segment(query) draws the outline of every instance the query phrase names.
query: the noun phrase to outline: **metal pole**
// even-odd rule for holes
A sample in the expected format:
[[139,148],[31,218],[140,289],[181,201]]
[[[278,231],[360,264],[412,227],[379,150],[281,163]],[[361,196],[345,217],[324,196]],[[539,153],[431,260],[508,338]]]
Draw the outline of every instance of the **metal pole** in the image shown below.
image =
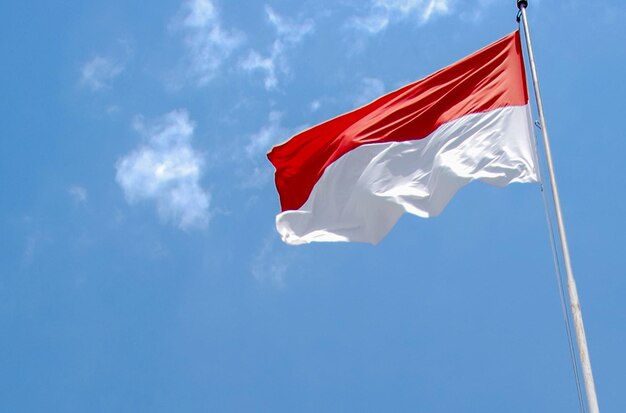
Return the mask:
[[580,304],[575,281],[573,274],[562,214],[549,141],[535,64],[534,57],[526,13],[527,1],[523,0],[518,0],[517,4],[520,11],[523,24],[537,106],[539,115],[545,153],[549,175],[557,222],[558,230],[567,277],[567,286],[570,304],[570,309],[574,324],[583,376],[589,413],[599,413],[599,410],[590,360]]

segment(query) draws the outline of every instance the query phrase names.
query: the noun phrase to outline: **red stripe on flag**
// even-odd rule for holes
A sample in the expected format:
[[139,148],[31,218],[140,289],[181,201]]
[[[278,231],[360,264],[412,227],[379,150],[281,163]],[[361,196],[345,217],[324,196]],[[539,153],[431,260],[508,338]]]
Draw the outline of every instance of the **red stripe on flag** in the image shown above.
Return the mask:
[[280,197],[282,211],[299,209],[307,200],[314,186],[329,165],[348,152],[364,144],[404,141],[422,139],[430,134],[443,124],[466,115],[483,112],[503,107],[524,105],[529,102],[519,32],[517,31],[451,65],[427,77],[388,94],[360,108],[313,127],[296,135],[288,141],[273,148],[267,155],[276,169],[275,180]]

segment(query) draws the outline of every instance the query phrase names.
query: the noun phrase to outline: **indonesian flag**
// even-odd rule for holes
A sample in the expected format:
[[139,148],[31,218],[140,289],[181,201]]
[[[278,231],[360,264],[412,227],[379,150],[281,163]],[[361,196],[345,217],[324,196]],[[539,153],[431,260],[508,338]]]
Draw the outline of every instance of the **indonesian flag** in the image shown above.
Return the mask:
[[301,132],[286,142],[271,149],[267,156],[276,169],[275,179],[282,210],[276,217],[277,230],[287,244],[299,244],[317,241],[349,241],[377,243],[386,235],[404,212],[423,217],[437,216],[458,190],[471,181],[478,180],[501,187],[513,182],[537,182],[537,161],[519,31],[516,31],[467,57],[427,77],[388,94],[362,107]]

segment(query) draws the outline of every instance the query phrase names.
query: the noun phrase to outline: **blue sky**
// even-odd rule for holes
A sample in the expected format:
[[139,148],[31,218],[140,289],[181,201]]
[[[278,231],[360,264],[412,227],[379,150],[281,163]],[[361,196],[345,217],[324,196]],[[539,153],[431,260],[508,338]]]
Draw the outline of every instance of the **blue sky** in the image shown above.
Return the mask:
[[[513,185],[501,190],[477,183],[461,190],[441,216],[427,220],[405,215],[381,245],[319,244],[291,248],[280,243],[273,224],[279,206],[265,152],[299,130],[335,116],[453,62],[516,29],[516,2],[439,0],[245,1],[212,0],[136,2],[114,0],[105,2],[19,2],[7,4],[0,29],[3,64],[0,134],[0,228],[0,410],[10,412],[549,412],[576,411],[577,403],[540,192],[536,185]],[[530,1],[529,14],[575,272],[578,281],[601,410],[625,412],[626,279],[625,136],[623,128],[626,62],[626,6],[620,1]]]

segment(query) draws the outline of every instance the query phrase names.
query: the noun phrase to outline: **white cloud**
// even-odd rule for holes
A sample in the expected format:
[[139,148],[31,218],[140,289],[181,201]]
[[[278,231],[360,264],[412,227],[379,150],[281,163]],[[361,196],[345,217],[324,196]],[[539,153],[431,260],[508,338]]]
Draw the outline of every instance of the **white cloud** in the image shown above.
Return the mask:
[[267,90],[274,89],[278,83],[276,72],[276,61],[275,48],[269,57],[264,57],[254,50],[249,52],[249,54],[240,63],[241,68],[247,71],[253,71],[258,70],[265,72],[264,81],[264,85]]
[[421,14],[421,18],[423,22],[430,20],[434,15],[440,14],[444,15],[448,13],[449,9],[448,0],[430,0],[424,9]]
[[321,106],[321,101],[317,99],[310,103],[310,108],[311,112],[315,112],[319,110]]
[[254,188],[262,187],[272,179],[273,170],[269,163],[265,158],[265,154],[270,150],[273,145],[285,141],[292,135],[291,131],[282,126],[282,113],[277,111],[273,111],[269,113],[267,123],[261,127],[258,131],[249,136],[248,142],[244,148],[245,155],[248,160],[252,162],[253,168],[251,171],[246,171],[243,181],[243,187]]
[[306,35],[312,33],[314,29],[314,25],[311,20],[295,21],[286,19],[277,14],[271,7],[266,6],[265,10],[268,21],[274,28],[276,32],[276,38],[273,43],[268,54],[264,56],[257,51],[251,50],[245,58],[240,61],[240,67],[247,72],[260,71],[264,73],[264,86],[268,91],[277,87],[279,74],[289,74],[290,70],[286,55],[286,51],[290,48],[301,42]]
[[123,190],[127,201],[132,204],[141,200],[155,201],[159,216],[163,221],[173,223],[182,229],[203,228],[208,224],[209,216],[210,194],[201,188],[200,184],[204,163],[203,157],[191,147],[194,126],[185,110],[177,110],[169,113],[148,125],[139,117],[135,122],[134,127],[146,140],[141,146],[118,161],[116,179]]
[[68,193],[71,198],[77,203],[86,203],[88,198],[87,190],[83,187],[78,185],[74,185],[69,188],[68,189]]
[[93,91],[97,91],[111,87],[112,81],[124,71],[124,64],[113,59],[100,56],[96,56],[83,65],[81,71],[81,84],[89,88]]
[[257,281],[261,283],[269,283],[276,287],[281,288],[285,288],[285,277],[288,272],[291,258],[280,251],[279,236],[274,232],[264,239],[260,248],[252,260],[251,269],[252,274]]
[[271,181],[274,170],[266,158],[266,154],[274,145],[282,143],[297,133],[309,127],[306,125],[301,125],[294,128],[288,128],[282,125],[283,113],[278,111],[271,111],[268,116],[267,122],[254,133],[248,136],[248,141],[244,148],[244,156],[242,160],[247,160],[246,168],[252,167],[243,172],[245,176],[242,181],[243,188],[259,188]]
[[355,28],[360,30],[365,31],[371,34],[375,34],[383,30],[388,26],[390,18],[388,12],[384,9],[379,10],[372,10],[371,14],[363,16],[355,17],[350,20],[349,25]]
[[35,230],[31,230],[29,234],[26,238],[24,247],[22,251],[21,261],[22,265],[28,266],[32,264],[35,260],[49,245],[53,243],[53,238],[40,229]]
[[248,143],[245,148],[246,155],[251,158],[257,157],[262,154],[266,153],[276,143],[287,140],[290,131],[281,126],[282,113],[277,111],[271,111],[268,117],[268,122],[257,132],[251,135]]
[[242,44],[244,37],[242,33],[236,30],[223,28],[216,7],[212,0],[189,0],[184,3],[178,16],[173,23],[173,28],[184,33],[184,40],[188,69],[186,74],[199,85],[205,85],[215,77],[224,63],[237,48]]
[[266,163],[261,164],[257,164],[250,172],[248,172],[242,186],[244,188],[260,188],[270,182],[273,176],[273,171],[271,167]]
[[450,0],[371,0],[366,14],[361,16],[353,17],[348,24],[353,27],[371,34],[375,34],[380,32],[387,28],[389,24],[411,17],[416,17],[422,25],[438,15],[444,15],[450,12]]
[[[459,12],[459,18],[463,21],[472,23],[476,24],[481,22],[489,10],[491,5],[498,0],[478,0],[477,4],[475,4],[470,8],[464,8],[464,10]],[[539,0],[533,0],[533,6],[537,6],[539,4]]]
[[361,80],[361,89],[355,97],[354,96],[353,102],[355,106],[362,106],[368,103],[381,96],[385,93],[385,87],[383,82],[379,79],[375,78],[370,78],[366,77]]
[[302,40],[304,36],[312,32],[314,28],[313,22],[309,19],[299,22],[295,22],[291,20],[288,20],[280,16],[270,7],[266,5],[265,9],[268,21],[275,27],[279,38],[281,38],[285,43],[294,44],[298,43]]

